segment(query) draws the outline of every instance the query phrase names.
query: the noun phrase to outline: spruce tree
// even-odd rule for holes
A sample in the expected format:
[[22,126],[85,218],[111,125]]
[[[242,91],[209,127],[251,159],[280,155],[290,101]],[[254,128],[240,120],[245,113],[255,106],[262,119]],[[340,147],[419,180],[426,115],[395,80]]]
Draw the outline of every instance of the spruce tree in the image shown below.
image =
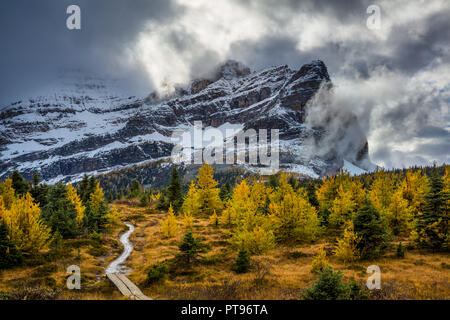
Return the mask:
[[0,219],[0,270],[20,265],[23,261],[23,257],[21,253],[17,248],[15,244],[10,240],[9,233],[7,225],[3,219]]
[[83,178],[79,185],[78,192],[82,201],[84,205],[88,205],[87,204],[89,200],[88,188],[89,186],[89,178],[86,173],[85,175],[84,173]]
[[450,196],[447,191],[446,193],[444,181],[441,176],[440,176],[435,173],[430,179],[430,187],[429,191],[425,196],[425,202],[422,211],[417,213],[416,231],[418,235],[417,240],[418,244],[422,247],[426,247],[435,250],[442,250],[449,236],[448,234],[449,214],[449,202]]
[[174,165],[171,175],[170,183],[167,189],[168,200],[169,204],[172,204],[174,210],[177,212],[179,211],[183,203],[183,195],[182,188],[178,171]]
[[131,199],[137,197],[140,193],[141,187],[139,181],[138,182],[135,178],[132,183],[130,187],[129,193],[128,193],[127,197]]
[[78,232],[76,218],[78,213],[75,206],[68,197],[67,192],[67,187],[60,182],[52,187],[51,186],[47,198],[47,205],[43,208],[42,216],[48,226],[51,227],[53,233],[58,232],[65,238],[72,238],[76,236]]
[[250,268],[251,259],[250,257],[250,253],[247,249],[244,244],[242,244],[239,251],[238,255],[235,261],[234,262],[234,271],[238,273],[243,273],[247,272]]
[[231,198],[232,196],[232,191],[233,193],[232,187],[229,181],[227,180],[225,184],[224,183],[220,189],[219,196],[222,201],[225,202]]
[[197,260],[199,256],[199,253],[204,252],[204,248],[199,239],[194,238],[192,230],[187,230],[182,241],[179,245],[179,248],[181,252],[177,257],[186,264],[189,265]]
[[28,183],[16,169],[11,176],[12,182],[12,187],[14,188],[16,196],[17,195],[23,195],[27,193],[29,191],[30,187]]
[[354,227],[354,231],[360,239],[357,245],[358,250],[360,251],[360,255],[362,259],[366,259],[376,257],[382,255],[387,246],[388,240],[389,240],[388,235],[383,226],[379,212],[377,210],[369,199],[365,199],[365,203],[361,209],[357,211],[356,215],[353,221]]
[[32,184],[33,188],[36,188],[39,184],[40,182],[40,178],[37,172],[34,172],[32,180]]

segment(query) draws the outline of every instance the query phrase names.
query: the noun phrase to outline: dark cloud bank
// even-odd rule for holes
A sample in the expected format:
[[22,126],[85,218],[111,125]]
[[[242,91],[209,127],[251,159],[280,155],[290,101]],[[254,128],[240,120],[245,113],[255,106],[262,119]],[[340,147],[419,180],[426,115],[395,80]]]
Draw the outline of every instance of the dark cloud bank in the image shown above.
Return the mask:
[[[335,106],[350,109],[358,115],[362,128],[369,138],[370,154],[373,161],[381,166],[394,167],[450,162],[450,116],[448,110],[450,98],[450,3],[443,1],[318,1],[233,0],[213,2],[219,9],[214,9],[209,1],[81,0],[45,0],[39,1],[8,0],[0,2],[0,104],[11,102],[17,97],[38,93],[41,86],[54,78],[57,70],[62,67],[79,68],[100,74],[108,74],[127,79],[127,90],[144,94],[159,88],[162,79],[176,82],[205,72],[223,59],[230,58],[242,61],[254,70],[274,65],[286,64],[295,69],[314,59],[322,59],[326,64],[336,88]],[[82,11],[82,30],[70,31],[65,27],[66,9],[69,4],[78,4]],[[366,27],[367,7],[374,3],[381,8],[381,30],[373,31]]]

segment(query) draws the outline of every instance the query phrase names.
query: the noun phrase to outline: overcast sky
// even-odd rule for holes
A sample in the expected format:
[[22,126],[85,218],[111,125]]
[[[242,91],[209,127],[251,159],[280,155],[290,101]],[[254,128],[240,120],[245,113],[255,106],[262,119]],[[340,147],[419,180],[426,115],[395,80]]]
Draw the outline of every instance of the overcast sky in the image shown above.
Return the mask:
[[[129,1],[109,0],[27,0],[1,0],[0,8],[0,105],[21,97],[39,93],[40,88],[54,78],[57,70],[62,67],[72,67],[126,79],[124,90],[144,95],[154,90],[163,90],[175,83],[182,83],[207,71],[218,63],[229,58],[241,61],[256,70],[270,66],[286,64],[295,69],[316,58],[325,61],[336,89],[334,102],[356,112],[369,140],[370,157],[376,164],[387,167],[403,167],[445,162],[450,164],[450,1],[443,0],[411,1],[334,1],[314,0],[306,1],[284,0],[133,0]],[[81,7],[81,30],[67,30],[66,25],[66,9],[72,3]],[[366,11],[370,4],[380,7],[380,29],[370,30],[366,22],[370,15]]]

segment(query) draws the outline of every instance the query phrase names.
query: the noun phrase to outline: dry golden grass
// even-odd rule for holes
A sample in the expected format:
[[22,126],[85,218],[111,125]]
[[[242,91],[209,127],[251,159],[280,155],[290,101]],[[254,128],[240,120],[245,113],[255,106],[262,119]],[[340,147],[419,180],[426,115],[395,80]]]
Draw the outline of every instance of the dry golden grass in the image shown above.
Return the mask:
[[[126,264],[132,271],[128,276],[146,295],[155,299],[300,299],[304,289],[318,279],[318,275],[310,272],[313,257],[321,246],[332,247],[326,240],[294,247],[280,246],[266,254],[252,257],[253,268],[247,274],[236,274],[231,268],[238,252],[228,244],[229,230],[222,226],[214,227],[207,218],[195,218],[193,230],[195,237],[200,237],[209,250],[201,256],[204,260],[186,272],[172,275],[163,282],[151,285],[144,284],[147,277],[146,272],[151,265],[173,258],[179,252],[178,245],[181,241],[185,231],[180,221],[180,231],[176,238],[164,239],[160,231],[160,223],[167,215],[152,208],[140,208],[133,199],[115,203],[123,221],[129,221],[137,227],[130,238],[135,247]],[[381,281],[382,289],[372,293],[372,299],[450,299],[450,255],[410,249],[404,259],[395,258],[394,246],[383,258],[370,261],[360,261],[350,264],[345,264],[339,261],[333,256],[328,256],[329,264],[336,270],[342,271],[346,280],[353,278],[363,284],[367,280],[366,268],[373,264],[378,265],[382,271]],[[122,246],[118,243],[119,235],[127,229],[123,224],[114,225],[101,242],[108,250],[105,256],[95,257],[88,253],[90,246],[83,246],[80,250],[81,262],[75,249],[66,257],[55,262],[57,271],[43,277],[32,278],[38,267],[25,267],[6,270],[0,273],[0,291],[9,291],[32,280],[45,281],[46,277],[54,279],[54,287],[61,289],[59,299],[125,299],[104,275],[106,266],[122,252]],[[82,273],[82,290],[66,290],[66,268],[72,264],[79,265]]]
[[[180,221],[180,231],[175,239],[163,239],[160,230],[160,223],[167,215],[153,210],[145,210],[124,204],[117,206],[125,213],[123,218],[130,217],[137,227],[131,238],[135,245],[135,249],[126,264],[133,270],[128,277],[139,286],[145,294],[154,299],[299,299],[304,289],[318,279],[318,275],[310,272],[313,257],[321,246],[333,247],[324,240],[315,243],[294,247],[278,247],[267,254],[252,257],[252,262],[258,267],[245,274],[237,274],[231,270],[237,252],[227,242],[229,231],[223,227],[215,228],[207,218],[196,218],[193,229],[195,237],[200,237],[210,250],[202,256],[210,263],[200,263],[187,273],[174,275],[162,283],[145,286],[146,272],[151,265],[173,258],[179,252],[178,244],[182,239],[185,231]],[[328,256],[329,264],[336,270],[342,271],[346,280],[354,279],[363,284],[369,276],[366,272],[368,266],[374,264],[381,268],[382,289],[372,294],[373,299],[450,299],[449,255],[416,250],[410,250],[404,259],[395,258],[395,245],[391,250],[382,258],[370,261],[358,261],[352,264],[345,264],[339,261],[333,256]],[[300,257],[294,258],[291,253],[297,251],[303,253]],[[268,274],[261,276],[265,268]]]

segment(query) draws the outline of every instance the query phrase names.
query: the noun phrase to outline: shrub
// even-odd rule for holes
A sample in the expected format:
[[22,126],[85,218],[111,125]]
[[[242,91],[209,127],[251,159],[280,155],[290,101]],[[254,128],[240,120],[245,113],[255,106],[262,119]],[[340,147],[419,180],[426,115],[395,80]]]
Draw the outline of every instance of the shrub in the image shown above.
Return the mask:
[[166,261],[159,264],[156,264],[150,267],[147,272],[147,278],[146,283],[148,284],[152,284],[160,281],[166,278],[167,275],[169,271],[168,264]]
[[244,273],[248,271],[250,267],[250,261],[251,263],[250,255],[249,251],[247,249],[243,244],[240,249],[237,257],[235,261],[234,262],[234,271],[238,273]]
[[91,248],[88,251],[89,254],[95,257],[103,256],[106,255],[108,249],[102,246],[95,246]]
[[178,259],[182,261],[187,264],[189,264],[196,261],[199,255],[199,253],[204,252],[205,247],[201,244],[199,239],[194,238],[192,231],[188,230],[185,235],[181,243],[179,244],[179,248],[181,252],[178,256]]
[[407,249],[401,244],[403,243],[399,243],[397,247],[396,256],[399,258],[404,258],[406,254]]
[[31,275],[33,277],[46,277],[53,273],[57,271],[57,265],[55,264],[46,264],[36,268]]
[[315,282],[313,284],[311,288],[307,288],[303,296],[303,299],[308,300],[349,300],[366,299],[368,295],[367,291],[359,284],[353,280],[349,283],[345,283],[342,278],[342,274],[340,271],[336,272],[329,266],[326,266],[320,274],[320,278]]

